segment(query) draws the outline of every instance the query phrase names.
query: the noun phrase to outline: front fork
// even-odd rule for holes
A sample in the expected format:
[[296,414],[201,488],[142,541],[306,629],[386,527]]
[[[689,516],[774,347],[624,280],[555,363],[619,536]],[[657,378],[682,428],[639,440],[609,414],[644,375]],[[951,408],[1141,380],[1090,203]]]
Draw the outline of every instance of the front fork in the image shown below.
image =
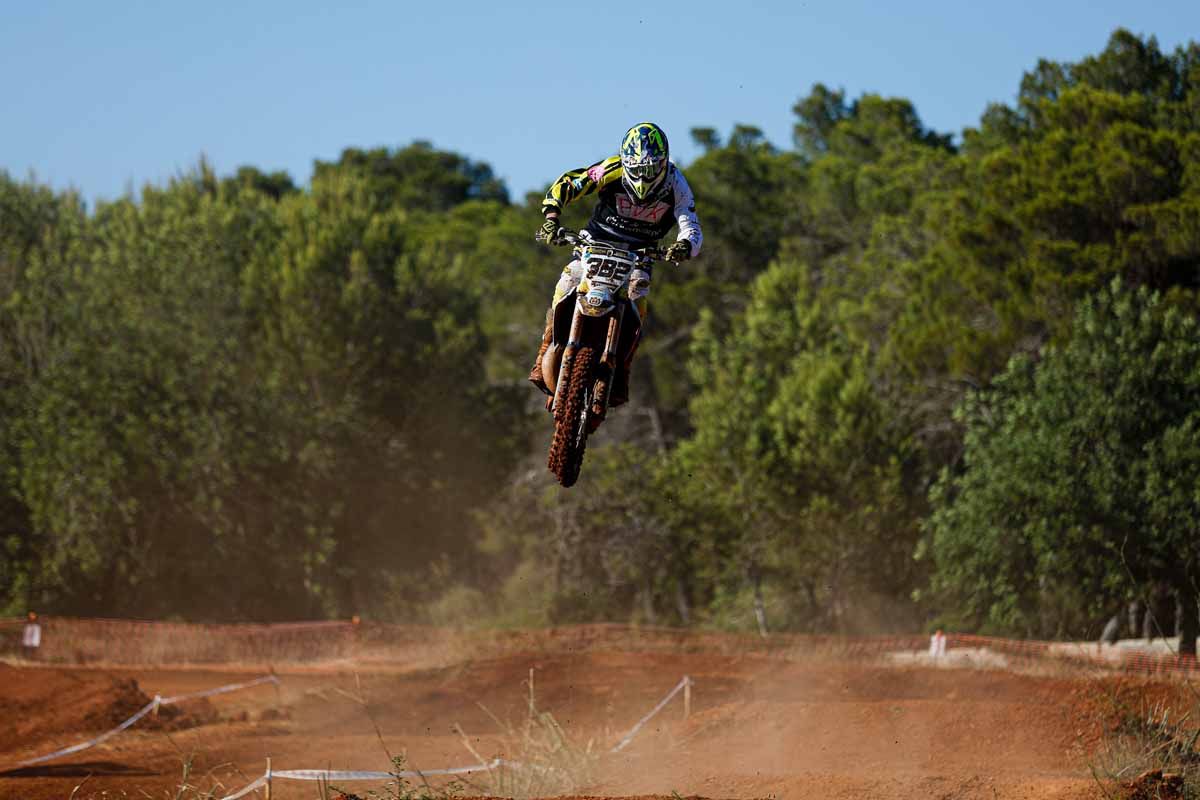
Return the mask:
[[572,321],[567,343],[560,361],[556,378],[555,391],[550,409],[555,415],[562,404],[562,394],[572,368],[575,355],[577,351],[582,332],[583,317],[576,306],[573,314]]
[[[597,399],[590,411],[598,420],[602,420],[606,415],[612,381],[615,376],[617,352],[626,304],[621,302],[618,306],[615,314],[609,317],[604,350],[600,362],[608,367],[607,377],[599,379],[593,396]],[[576,307],[573,316],[570,331],[556,377],[555,390],[550,410],[555,413],[561,405],[564,388],[573,366],[574,358],[580,345],[584,318]]]
[[618,305],[616,314],[610,317],[609,321],[604,350],[601,361],[608,368],[606,376],[597,381],[597,387],[594,395],[596,399],[592,411],[600,421],[606,416],[612,385],[616,377],[617,354],[626,306],[625,302]]

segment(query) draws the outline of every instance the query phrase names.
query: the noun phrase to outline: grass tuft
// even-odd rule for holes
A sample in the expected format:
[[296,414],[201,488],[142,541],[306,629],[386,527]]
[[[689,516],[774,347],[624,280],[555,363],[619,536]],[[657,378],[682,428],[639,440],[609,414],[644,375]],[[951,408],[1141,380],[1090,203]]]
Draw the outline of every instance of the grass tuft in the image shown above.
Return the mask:
[[[527,681],[528,693],[525,719],[519,724],[504,723],[483,704],[478,704],[501,729],[502,748],[507,765],[487,772],[484,789],[489,795],[525,800],[532,798],[579,793],[582,788],[595,782],[601,752],[592,740],[582,743],[574,741],[551,713],[537,707],[533,669]],[[489,760],[480,754],[460,726],[454,725],[466,748],[481,764]]]
[[409,780],[403,773],[411,771],[405,756],[398,755],[391,758],[392,767],[389,771],[392,777],[381,790],[371,789],[360,795],[331,786],[324,782],[319,783],[319,800],[452,800],[461,796],[463,785],[460,781],[452,781],[443,787],[435,787],[424,781],[419,785]]
[[1165,800],[1200,800],[1200,752],[1196,749],[1200,738],[1200,729],[1194,720],[1193,710],[1182,711],[1163,699],[1133,707],[1119,704],[1096,753],[1092,771],[1108,797]]

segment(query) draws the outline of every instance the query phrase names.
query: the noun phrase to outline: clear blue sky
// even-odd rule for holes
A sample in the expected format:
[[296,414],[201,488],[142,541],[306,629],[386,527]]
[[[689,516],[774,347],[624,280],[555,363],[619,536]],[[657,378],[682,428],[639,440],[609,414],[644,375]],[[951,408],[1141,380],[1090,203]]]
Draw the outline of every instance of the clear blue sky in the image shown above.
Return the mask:
[[667,129],[676,159],[685,163],[696,155],[687,130],[710,125],[725,133],[736,122],[759,125],[777,145],[790,146],[791,105],[815,83],[911,98],[927,126],[957,133],[975,122],[989,101],[1012,101],[1021,75],[1041,57],[1068,61],[1101,50],[1115,26],[1155,35],[1166,50],[1200,35],[1200,3],[1196,0],[1012,0],[1002,4],[918,0],[887,4],[863,0],[602,2],[343,2],[212,0],[203,3],[7,1],[0,18],[0,170],[82,190],[88,199],[113,197],[146,181],[161,182],[207,156],[222,174],[244,164],[289,171],[300,182],[308,180],[313,158],[335,159],[345,146],[403,145],[419,137],[491,164],[515,194],[541,189],[562,170],[611,154],[626,126],[649,117]]

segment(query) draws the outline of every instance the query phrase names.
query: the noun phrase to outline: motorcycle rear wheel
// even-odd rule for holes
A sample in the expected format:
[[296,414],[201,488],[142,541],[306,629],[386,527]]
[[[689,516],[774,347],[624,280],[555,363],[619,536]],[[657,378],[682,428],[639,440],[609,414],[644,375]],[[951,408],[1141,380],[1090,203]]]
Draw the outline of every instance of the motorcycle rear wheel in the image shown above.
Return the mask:
[[555,430],[548,457],[548,466],[563,487],[568,488],[574,485],[579,476],[586,446],[591,389],[594,377],[594,368],[597,358],[596,350],[591,347],[581,347],[575,354],[569,375],[563,376],[567,383],[562,403],[555,411]]

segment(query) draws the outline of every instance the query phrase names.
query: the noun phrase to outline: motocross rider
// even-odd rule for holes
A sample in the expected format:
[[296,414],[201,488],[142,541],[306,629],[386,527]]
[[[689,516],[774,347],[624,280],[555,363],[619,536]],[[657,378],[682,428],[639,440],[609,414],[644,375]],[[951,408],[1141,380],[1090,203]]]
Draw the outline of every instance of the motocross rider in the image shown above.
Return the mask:
[[[702,234],[691,189],[678,166],[669,160],[668,138],[659,126],[650,122],[641,122],[627,130],[618,154],[586,167],[566,172],[551,185],[542,203],[544,220],[536,235],[537,240],[552,244],[561,243],[560,210],[578,199],[596,192],[598,201],[582,234],[598,241],[625,245],[632,249],[654,246],[678,223],[678,239],[666,249],[666,260],[678,263],[697,256],[701,250]],[[549,396],[554,390],[546,385],[542,372],[542,358],[553,339],[553,309],[563,297],[573,294],[583,278],[583,266],[577,258],[565,266],[554,293],[539,351],[528,380]],[[629,371],[641,334],[640,326],[617,369],[609,405],[618,406],[628,401]],[[630,276],[630,299],[635,301],[644,323],[650,274],[636,269]]]

